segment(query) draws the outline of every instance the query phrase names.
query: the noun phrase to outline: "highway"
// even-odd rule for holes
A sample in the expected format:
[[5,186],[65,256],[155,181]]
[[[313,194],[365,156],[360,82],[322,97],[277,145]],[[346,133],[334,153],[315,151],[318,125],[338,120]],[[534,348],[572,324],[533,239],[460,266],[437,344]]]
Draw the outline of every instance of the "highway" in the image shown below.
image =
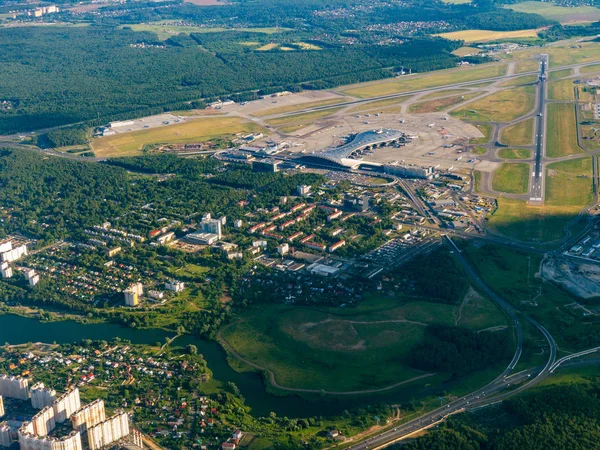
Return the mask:
[[544,197],[544,181],[542,159],[545,153],[545,131],[546,117],[545,113],[546,105],[546,81],[548,61],[548,55],[542,53],[541,57],[539,78],[538,83],[538,102],[536,122],[536,150],[534,167],[532,177],[532,185],[530,191],[531,196],[530,201],[535,202],[542,202]]
[[[511,318],[517,334],[517,344],[513,358],[503,372],[489,384],[463,397],[434,410],[422,416],[348,447],[352,450],[361,450],[383,448],[414,433],[428,428],[444,420],[450,415],[462,412],[466,409],[481,407],[501,401],[533,386],[552,373],[554,369],[563,362],[577,356],[556,361],[557,347],[553,338],[543,326],[533,319],[526,316],[522,316],[537,328],[545,338],[549,347],[549,355],[546,364],[541,368],[530,369],[511,375],[521,357],[523,346],[523,334],[521,325],[519,320],[520,312],[494,292],[479,276],[464,257],[461,251],[454,243],[449,236],[444,236],[445,242],[453,251],[453,255],[476,285]],[[525,382],[515,389],[510,387]],[[591,350],[580,354],[589,354]]]

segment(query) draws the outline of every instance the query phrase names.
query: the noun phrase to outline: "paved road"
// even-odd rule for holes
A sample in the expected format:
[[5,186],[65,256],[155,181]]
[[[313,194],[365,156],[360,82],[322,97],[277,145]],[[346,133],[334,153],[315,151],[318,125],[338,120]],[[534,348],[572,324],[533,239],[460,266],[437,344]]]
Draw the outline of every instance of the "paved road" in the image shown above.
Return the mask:
[[[385,431],[362,442],[347,447],[352,450],[363,450],[377,448],[383,448],[392,443],[433,425],[445,419],[449,416],[463,411],[468,408],[475,408],[492,404],[519,393],[533,386],[550,374],[555,369],[557,347],[555,341],[547,330],[535,320],[525,316],[525,319],[535,326],[544,336],[548,343],[549,349],[549,356],[544,368],[531,369],[511,375],[517,364],[522,353],[523,341],[522,329],[519,320],[520,314],[518,310],[495,293],[480,277],[466,260],[459,249],[447,235],[445,241],[454,251],[454,256],[480,289],[488,295],[512,320],[517,333],[517,345],[514,356],[504,371],[494,380],[486,386],[471,393],[461,398],[392,429]],[[517,384],[521,384],[516,389],[512,388]]]

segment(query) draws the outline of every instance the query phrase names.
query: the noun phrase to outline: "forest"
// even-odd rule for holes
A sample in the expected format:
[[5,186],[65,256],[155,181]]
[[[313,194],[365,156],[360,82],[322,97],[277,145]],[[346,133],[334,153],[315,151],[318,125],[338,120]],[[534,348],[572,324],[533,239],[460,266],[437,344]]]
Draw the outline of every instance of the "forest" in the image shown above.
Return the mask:
[[[429,37],[437,23],[448,24],[445,29],[477,28],[507,30],[541,27],[552,23],[536,15],[519,13],[489,5],[449,5],[436,1],[415,0],[401,3],[368,3],[352,0],[311,0],[305,2],[261,0],[233,2],[224,7],[202,7],[180,2],[143,2],[124,5],[108,5],[88,14],[60,13],[56,20],[79,23],[83,26],[23,27],[0,28],[0,59],[4,62],[0,75],[0,100],[9,100],[15,108],[0,111],[0,133],[12,133],[69,124],[102,125],[110,121],[202,106],[206,100],[231,96],[237,100],[251,100],[259,95],[279,90],[320,89],[393,76],[401,68],[422,72],[454,67],[459,59],[451,53],[462,43]],[[224,27],[226,32],[175,34],[162,40],[155,33],[132,30],[128,25],[153,22],[160,20],[178,21],[198,27]],[[412,32],[394,31],[397,22],[429,21],[434,28]],[[48,136],[53,145],[78,143],[84,140],[81,134],[71,132]],[[249,42],[286,44],[294,51],[271,50],[258,52]],[[273,33],[226,31],[234,27],[273,27]],[[297,43],[304,39],[319,50],[305,49]],[[383,27],[382,31],[366,29],[373,23]]]
[[592,450],[600,448],[600,385],[596,377],[584,382],[544,387],[503,402],[500,406],[489,408],[473,414],[462,414],[454,417],[437,429],[403,446],[393,446],[393,450],[483,450],[540,450],[544,449],[561,450]]

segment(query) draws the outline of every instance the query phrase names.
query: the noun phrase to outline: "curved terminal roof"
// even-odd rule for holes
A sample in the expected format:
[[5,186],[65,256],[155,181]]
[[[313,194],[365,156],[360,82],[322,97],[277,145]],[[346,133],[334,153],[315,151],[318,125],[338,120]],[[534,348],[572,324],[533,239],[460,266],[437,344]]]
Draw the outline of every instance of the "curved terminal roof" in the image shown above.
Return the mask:
[[358,134],[349,142],[341,146],[328,149],[321,153],[309,155],[312,157],[324,159],[344,166],[352,167],[360,162],[356,159],[348,159],[352,154],[365,148],[371,146],[394,141],[404,136],[404,132],[390,129],[382,129],[380,130],[372,130],[363,132]]

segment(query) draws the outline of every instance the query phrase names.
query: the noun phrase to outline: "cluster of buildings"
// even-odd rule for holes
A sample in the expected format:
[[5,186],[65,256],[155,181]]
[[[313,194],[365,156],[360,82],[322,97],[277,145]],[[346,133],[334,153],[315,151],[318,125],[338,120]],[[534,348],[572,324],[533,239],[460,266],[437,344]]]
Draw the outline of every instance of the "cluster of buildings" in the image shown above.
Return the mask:
[[[144,286],[140,281],[131,285],[123,292],[125,305],[131,307],[135,307],[139,305],[144,294]],[[176,280],[170,280],[164,283],[165,290],[170,291],[174,293],[178,293],[184,290],[185,286],[183,282]],[[152,289],[147,292],[147,298],[156,301],[162,301],[164,298],[164,292]]]
[[[9,447],[17,440],[20,450],[95,450],[109,446],[130,434],[128,414],[119,410],[112,416],[107,418],[103,400],[96,400],[87,405],[82,406],[78,387],[73,387],[58,397],[55,390],[47,387],[42,383],[37,383],[29,389],[27,378],[2,375],[0,379],[0,416],[6,415],[3,398],[12,398],[24,401],[31,400],[31,406],[38,411],[31,419],[22,421],[16,431],[6,423],[0,425],[0,446]],[[61,426],[70,420],[70,427]]]
[[52,14],[60,12],[59,7],[55,5],[50,5],[48,6],[39,7],[31,11],[27,11],[27,16],[29,17],[33,17],[38,18],[48,14]]
[[[3,279],[11,278],[14,274],[13,269],[10,264],[28,255],[27,244],[25,243],[19,243],[15,245],[12,238],[8,238],[0,243],[0,273]],[[32,283],[30,279],[30,284],[36,284],[40,277]]]

